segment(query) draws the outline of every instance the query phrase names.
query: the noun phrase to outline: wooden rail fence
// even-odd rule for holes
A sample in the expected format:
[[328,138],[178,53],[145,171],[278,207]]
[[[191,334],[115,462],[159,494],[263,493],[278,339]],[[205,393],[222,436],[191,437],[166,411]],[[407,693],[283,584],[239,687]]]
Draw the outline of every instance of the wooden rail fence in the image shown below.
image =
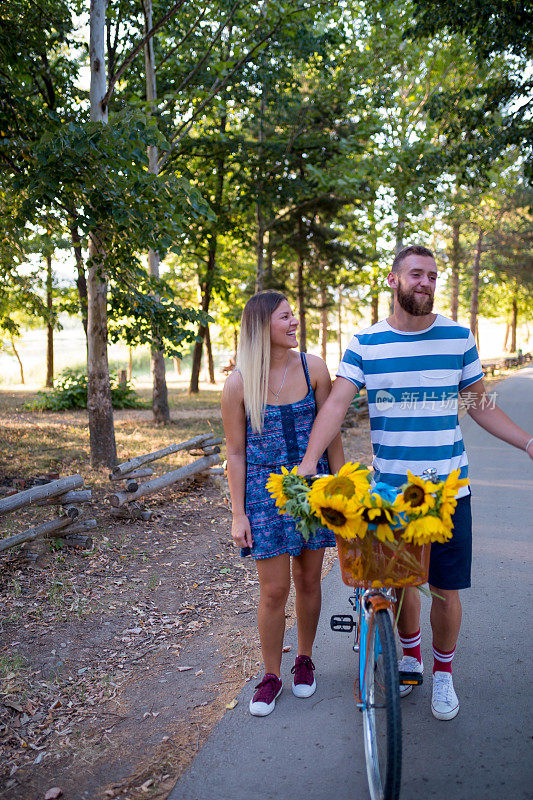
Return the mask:
[[[113,482],[124,482],[123,486],[107,497],[117,516],[127,516],[146,520],[150,519],[152,512],[139,505],[136,500],[202,473],[217,472],[216,465],[221,463],[219,444],[224,440],[209,433],[198,435],[182,443],[175,443],[159,450],[133,458],[116,466],[109,475],[109,480]],[[179,451],[186,451],[198,458],[191,463],[152,479],[153,470],[144,466]]]
[[37,507],[58,506],[62,515],[41,523],[20,533],[0,539],[0,553],[16,545],[35,540],[39,536],[56,539],[66,545],[91,549],[93,543],[89,532],[95,528],[97,524],[95,519],[80,520],[82,513],[81,505],[91,501],[91,490],[83,489],[83,478],[79,475],[73,475],[20,491],[0,500],[0,517],[32,506]]
[[[196,436],[184,442],[172,444],[157,451],[138,456],[120,464],[110,473],[109,479],[118,488],[107,497],[115,515],[146,520],[150,519],[152,512],[136,503],[139,499],[200,474],[224,472],[217,465],[221,464],[220,447],[223,439],[208,433]],[[97,526],[96,518],[82,519],[82,505],[92,501],[91,489],[85,489],[82,476],[77,474],[19,491],[0,500],[0,516],[31,507],[57,507],[60,513],[57,517],[38,524],[22,532],[0,539],[0,553],[17,545],[33,541],[38,537],[53,538],[68,546],[91,549],[94,543],[90,534]],[[197,458],[191,463],[153,478],[153,469],[147,465],[167,456],[184,450]]]

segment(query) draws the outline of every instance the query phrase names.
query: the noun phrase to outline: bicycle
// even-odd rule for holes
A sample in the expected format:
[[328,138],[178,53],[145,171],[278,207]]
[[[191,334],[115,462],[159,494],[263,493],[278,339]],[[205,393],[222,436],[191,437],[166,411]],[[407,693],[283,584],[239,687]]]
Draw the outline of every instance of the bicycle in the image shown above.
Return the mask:
[[[420,585],[427,581],[431,545],[415,546],[403,543],[403,563],[398,557],[398,552],[391,551],[386,542],[382,543],[370,536],[374,550],[366,566],[375,569],[357,574],[350,569],[350,561],[362,561],[362,545],[355,539],[350,542],[335,534],[343,582],[355,588],[355,593],[348,598],[357,615],[356,621],[351,614],[333,614],[330,624],[333,631],[355,632],[353,650],[358,653],[357,672],[354,689],[358,709],[362,712],[367,777],[371,800],[399,800],[402,771],[402,721],[400,705],[400,685],[415,686],[422,683],[422,675],[417,672],[399,672],[394,639],[393,617],[396,600],[395,587]],[[422,472],[421,478],[433,481],[437,480],[437,471],[431,467]],[[325,475],[305,475],[310,484]],[[384,588],[383,583],[392,575],[391,586]],[[402,567],[403,571],[393,571],[393,561],[396,568]],[[407,550],[412,556],[407,560]]]
[[354,687],[358,709],[363,713],[364,745],[368,784],[372,800],[398,800],[400,792],[402,760],[402,730],[399,685],[416,685],[422,683],[422,675],[415,673],[399,673],[391,618],[396,600],[392,589],[369,589],[357,588],[349,601],[358,616],[355,620],[351,614],[332,615],[330,624],[333,631],[355,632],[354,651],[358,653],[357,666],[357,675]]
[[[402,729],[399,685],[418,685],[422,683],[422,674],[398,671],[393,622],[395,605],[397,601],[395,588],[367,588],[365,583],[347,575],[342,564],[341,550],[345,543],[337,536],[343,581],[356,588],[354,594],[349,597],[350,604],[356,613],[356,619],[350,614],[336,614],[331,617],[330,625],[333,631],[350,632],[355,631],[353,650],[358,653],[356,679],[353,686],[357,707],[363,714],[364,747],[368,782],[371,800],[399,800],[402,766]],[[419,577],[418,584],[425,582],[429,565],[429,548],[420,548],[421,572],[425,577]],[[435,479],[436,471],[428,469],[422,473],[422,478]]]

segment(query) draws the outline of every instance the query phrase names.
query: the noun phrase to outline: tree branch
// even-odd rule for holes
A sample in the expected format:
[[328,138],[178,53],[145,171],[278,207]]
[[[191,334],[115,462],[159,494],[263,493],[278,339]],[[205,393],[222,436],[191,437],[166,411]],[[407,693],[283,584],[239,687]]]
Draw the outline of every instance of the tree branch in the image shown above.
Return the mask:
[[[173,94],[176,95],[186,86],[203,65],[209,56],[216,42],[217,42],[226,26],[231,20],[240,3],[237,1],[232,8],[228,17],[221,23],[203,57],[200,59],[189,73],[181,82]],[[170,98],[159,112],[161,114],[165,113],[173,102]]]
[[125,59],[115,74],[102,101],[102,107],[105,109],[108,105],[115,86],[134,59],[137,54],[144,46],[147,41],[154,36],[157,31],[179,10],[186,0],[178,0],[169,10],[145,35],[140,41],[131,51]]
[[179,127],[170,141],[171,145],[169,149],[159,162],[159,168],[161,169],[178,143],[189,131],[197,117],[220,90],[225,88],[229,82],[231,78],[240,67],[247,63],[258,48],[274,34],[281,24],[281,17],[274,27],[244,56],[235,64],[233,68],[223,80],[217,79],[212,86],[211,92],[195,111],[189,120],[184,123]]
[[350,202],[350,198],[337,197],[330,192],[326,192],[314,197],[306,200],[290,208],[272,220],[265,227],[265,231],[268,231],[273,228],[286,217],[291,214],[301,211],[324,199],[338,200],[340,202]]
[[163,65],[184,43],[189,37],[206,14],[207,5],[202,11],[182,38],[167,54],[159,63],[156,68],[156,73]]

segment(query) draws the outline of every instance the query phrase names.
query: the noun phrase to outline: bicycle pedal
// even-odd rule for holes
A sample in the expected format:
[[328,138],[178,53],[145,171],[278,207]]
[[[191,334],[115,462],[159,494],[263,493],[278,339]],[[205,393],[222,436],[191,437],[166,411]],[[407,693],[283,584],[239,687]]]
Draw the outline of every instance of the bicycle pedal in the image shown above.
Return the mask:
[[399,671],[399,685],[419,685],[423,683],[423,675],[417,672]]
[[351,615],[332,615],[330,621],[330,626],[333,631],[344,632],[350,632],[354,630],[356,626],[356,622]]

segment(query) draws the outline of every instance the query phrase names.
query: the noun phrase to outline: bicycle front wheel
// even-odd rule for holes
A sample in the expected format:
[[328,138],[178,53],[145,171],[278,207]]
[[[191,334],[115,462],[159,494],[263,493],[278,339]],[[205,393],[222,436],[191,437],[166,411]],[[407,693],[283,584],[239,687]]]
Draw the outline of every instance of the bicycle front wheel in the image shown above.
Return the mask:
[[393,632],[389,613],[385,610],[379,610],[375,614],[368,644],[368,655],[363,683],[363,698],[364,702],[363,715],[364,741],[368,783],[372,800],[398,800],[400,792],[402,747],[401,716],[397,660]]

